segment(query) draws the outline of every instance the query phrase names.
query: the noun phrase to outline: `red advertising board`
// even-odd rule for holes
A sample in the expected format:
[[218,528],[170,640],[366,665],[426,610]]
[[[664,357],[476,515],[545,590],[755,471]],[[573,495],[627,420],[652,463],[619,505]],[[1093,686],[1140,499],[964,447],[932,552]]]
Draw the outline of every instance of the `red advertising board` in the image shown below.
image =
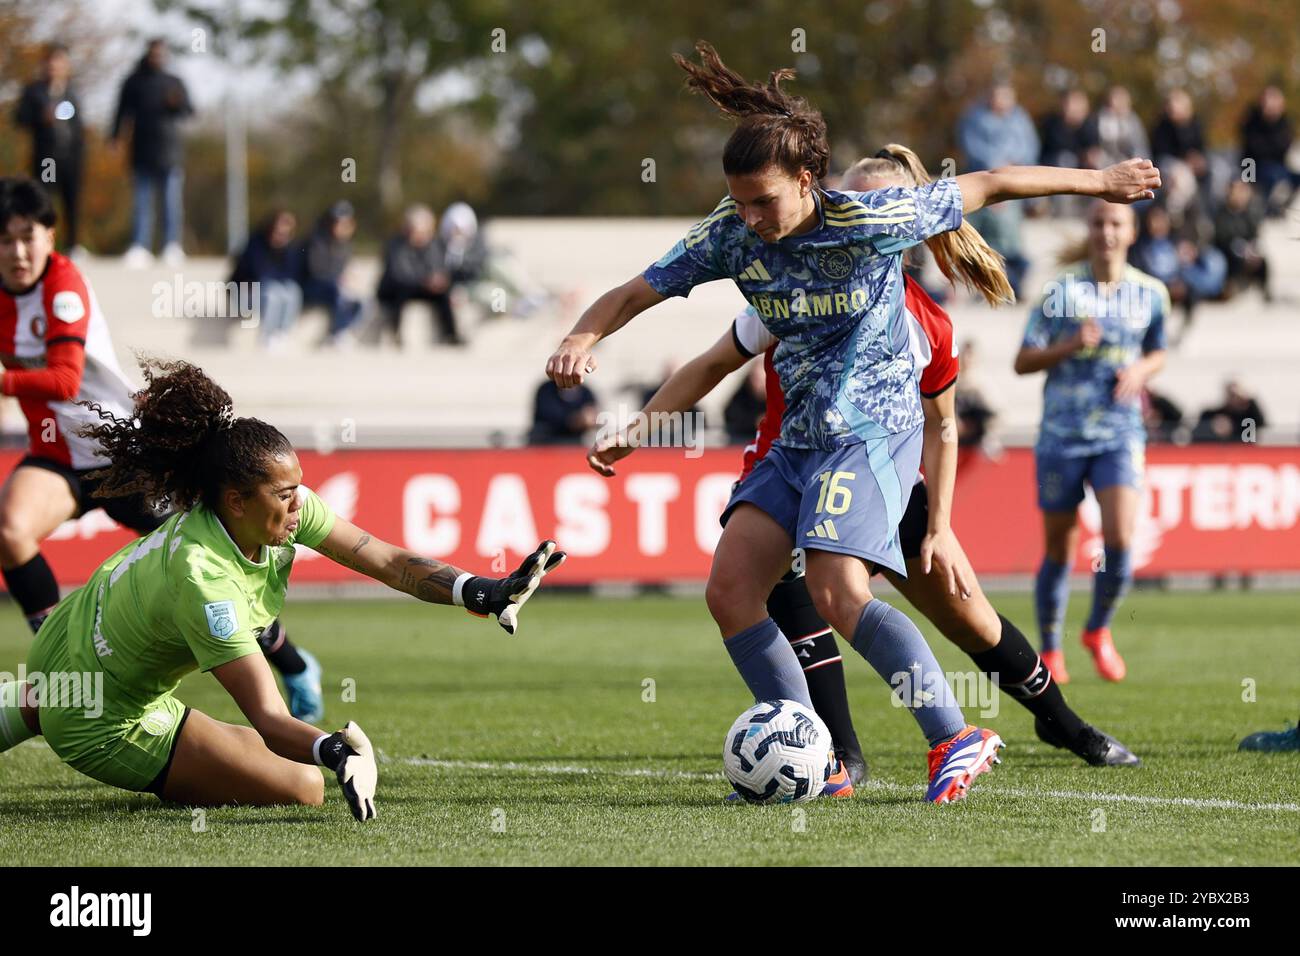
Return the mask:
[[[728,497],[740,462],[740,449],[714,449],[688,456],[680,449],[645,449],[623,462],[615,479],[604,479],[586,468],[583,449],[454,450],[341,450],[330,454],[300,453],[305,479],[338,513],[379,537],[483,574],[506,569],[546,537],[555,537],[571,556],[556,583],[703,581],[719,534],[717,517]],[[1234,445],[1149,448],[1146,492],[1134,546],[1137,574],[1150,576],[1182,572],[1300,571],[1300,449]],[[1042,555],[1031,450],[1015,448],[997,460],[965,455],[959,472],[954,525],[977,571],[986,574],[1032,573]],[[84,582],[100,561],[131,538],[99,510],[62,526],[43,550],[64,585]],[[296,562],[295,579],[320,582],[356,580],[355,574],[305,550]],[[1090,497],[1081,508],[1080,570],[1100,545],[1098,510]],[[0,453],[0,470],[9,471],[20,455]]]

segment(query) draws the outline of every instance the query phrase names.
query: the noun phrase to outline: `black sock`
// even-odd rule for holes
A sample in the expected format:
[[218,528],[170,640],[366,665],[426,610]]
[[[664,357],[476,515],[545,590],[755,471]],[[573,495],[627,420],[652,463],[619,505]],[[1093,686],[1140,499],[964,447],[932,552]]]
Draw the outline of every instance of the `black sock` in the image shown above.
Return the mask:
[[33,558],[18,567],[2,570],[3,579],[11,596],[20,606],[32,631],[36,632],[45,618],[59,602],[59,589],[54,574],[39,551]]
[[999,614],[1002,626],[1001,639],[995,648],[969,655],[981,670],[998,681],[1000,688],[1046,724],[1053,731],[1065,740],[1074,740],[1083,726],[1083,721],[1066,703],[1060,689],[1023,634],[1015,625]]
[[826,724],[837,748],[860,758],[861,748],[852,723],[847,696],[842,659],[831,628],[816,612],[802,576],[779,582],[769,596],[767,606],[770,616],[793,646],[805,675],[814,709]]
[[257,637],[258,643],[267,659],[282,675],[291,676],[301,673],[306,669],[306,663],[288,637],[287,632],[278,618]]

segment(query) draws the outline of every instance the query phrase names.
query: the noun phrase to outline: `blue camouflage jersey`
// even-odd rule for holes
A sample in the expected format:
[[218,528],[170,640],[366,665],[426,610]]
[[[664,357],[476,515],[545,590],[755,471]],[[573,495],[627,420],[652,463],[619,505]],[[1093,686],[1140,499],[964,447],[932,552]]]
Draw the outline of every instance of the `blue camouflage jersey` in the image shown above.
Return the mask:
[[1074,335],[1085,318],[1092,318],[1103,328],[1102,342],[1095,348],[1083,349],[1046,371],[1042,425],[1037,446],[1039,453],[1066,457],[1089,456],[1146,440],[1139,401],[1119,402],[1113,397],[1118,372],[1145,354],[1165,348],[1165,319],[1170,309],[1169,293],[1163,283],[1129,265],[1121,281],[1109,284],[1105,295],[1100,294],[1087,262],[1066,267],[1046,288],[1044,296],[1031,313],[1023,339],[1022,347],[1043,348]]
[[866,192],[814,191],[819,225],[809,232],[770,244],[746,226],[728,197],[642,276],[662,296],[686,296],[694,286],[717,279],[732,279],[779,343],[772,359],[787,401],[779,442],[791,448],[833,449],[910,430],[923,422],[903,305],[904,289],[900,252],[937,234],[958,228],[962,221],[962,195],[954,179],[944,179],[919,188],[891,188]]

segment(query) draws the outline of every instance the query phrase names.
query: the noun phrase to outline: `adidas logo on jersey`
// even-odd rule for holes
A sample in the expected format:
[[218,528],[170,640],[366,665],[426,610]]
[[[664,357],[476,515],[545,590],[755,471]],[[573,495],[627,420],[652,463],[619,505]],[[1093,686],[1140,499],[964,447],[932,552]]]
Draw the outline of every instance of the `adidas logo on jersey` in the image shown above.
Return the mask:
[[813,537],[838,541],[839,538],[832,520],[828,519],[812,527],[814,528],[806,533],[806,537]]
[[753,263],[740,274],[739,278],[754,281],[771,281],[771,277],[760,260],[756,259]]

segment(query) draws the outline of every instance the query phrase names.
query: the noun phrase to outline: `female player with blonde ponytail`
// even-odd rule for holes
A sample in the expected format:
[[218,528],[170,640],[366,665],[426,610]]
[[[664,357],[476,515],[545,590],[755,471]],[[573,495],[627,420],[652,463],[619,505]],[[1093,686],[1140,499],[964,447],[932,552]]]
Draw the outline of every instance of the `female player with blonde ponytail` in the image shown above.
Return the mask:
[[[870,563],[907,574],[897,532],[922,458],[924,420],[905,314],[901,253],[915,244],[961,227],[963,214],[998,201],[1064,192],[1101,196],[1125,203],[1151,198],[1160,176],[1148,160],[1132,160],[1100,171],[1018,166],[977,172],[916,187],[857,193],[823,189],[830,149],[821,113],[780,87],[794,71],[776,70],[765,83],[751,83],[725,66],[710,44],[700,42],[700,64],[676,57],[690,87],[738,122],[722,153],[729,195],[657,263],[593,303],[548,361],[547,373],[561,388],[579,384],[593,368],[593,345],[651,306],[714,279],[731,279],[760,315],[764,328],[780,342],[773,359],[787,400],[780,438],[735,493],[725,513],[728,520],[714,557],[705,598],[733,661],[756,699],[811,701],[797,657],[766,609],[767,596],[786,571],[793,546],[806,549],[807,584],[817,611],[893,686],[910,679],[914,692],[902,695],[930,742],[928,800],[941,803],[962,797],[973,779],[990,768],[1002,743],[996,733],[967,724],[930,649],[914,623],[870,593]],[[970,586],[947,521],[952,483],[933,477],[949,496],[931,510],[937,531],[925,540],[931,562],[964,595]]]
[[[992,306],[1015,303],[1015,296],[1006,274],[1004,258],[992,249],[970,222],[963,221],[959,228],[930,237],[925,242],[942,274],[951,284],[961,283]],[[915,152],[903,145],[888,144],[872,157],[860,159],[847,170],[841,180],[841,186],[861,186],[864,181],[880,180],[883,184],[919,187],[934,181]],[[865,186],[859,191],[869,191]]]

